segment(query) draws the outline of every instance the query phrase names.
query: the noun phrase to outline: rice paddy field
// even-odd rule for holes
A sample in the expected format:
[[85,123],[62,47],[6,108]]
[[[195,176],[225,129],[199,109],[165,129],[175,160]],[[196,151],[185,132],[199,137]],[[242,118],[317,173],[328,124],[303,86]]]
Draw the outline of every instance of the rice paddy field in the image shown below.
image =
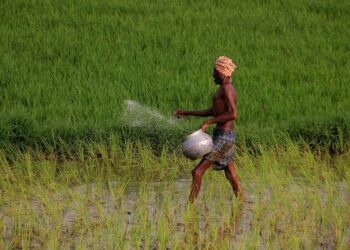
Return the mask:
[[[292,1],[195,1],[53,0],[2,0],[0,7],[0,249],[350,249],[350,39],[350,5],[346,0]],[[238,100],[238,119],[235,124],[237,135],[235,154],[236,169],[245,193],[245,200],[237,200],[223,173],[210,170],[205,174],[201,190],[194,204],[187,203],[192,180],[191,171],[197,162],[183,158],[181,151],[181,139],[198,128],[204,118],[173,118],[175,109],[200,110],[209,108],[216,88],[212,77],[213,63],[220,54],[230,56],[238,66],[233,78]]]
[[211,98],[216,87],[211,76],[214,62],[219,55],[226,55],[232,58],[238,66],[232,81],[238,93],[238,113],[237,128],[241,139],[269,143],[272,136],[281,132],[295,138],[302,137],[309,142],[323,145],[343,143],[349,138],[350,89],[348,83],[350,76],[349,58],[350,10],[348,1],[241,1],[125,1],[121,0],[91,1],[87,0],[67,1],[3,0],[1,4],[0,48],[1,56],[0,79],[0,144],[42,145],[57,145],[61,141],[71,144],[77,140],[90,141],[104,141],[112,135],[128,139],[132,138],[153,140],[155,134],[159,136],[158,141],[177,143],[188,129],[197,129],[202,122],[196,118],[184,121],[188,126],[186,130],[176,129],[159,129],[155,133],[144,128],[141,134],[139,128],[135,129],[121,119],[124,100],[135,100],[144,105],[158,110],[163,115],[169,118],[176,109],[207,109],[211,104]]
[[152,153],[149,146],[138,143],[128,146],[123,150],[117,146],[111,149],[91,145],[91,152],[98,150],[102,154],[98,157],[93,153],[80,155],[79,160],[74,161],[67,159],[58,161],[55,154],[45,155],[34,150],[16,154],[16,158],[6,159],[6,155],[0,154],[1,177],[0,181],[1,201],[0,248],[5,249],[345,249],[349,249],[350,243],[350,152],[333,158],[328,155],[317,156],[310,150],[300,151],[299,147],[291,143],[285,148],[268,149],[261,147],[259,156],[254,157],[245,148],[236,153],[237,170],[246,194],[246,200],[241,202],[235,198],[233,191],[223,173],[210,170],[206,173],[200,193],[193,205],[189,204],[187,200],[191,186],[191,171],[193,164],[176,152],[162,151],[160,156]]

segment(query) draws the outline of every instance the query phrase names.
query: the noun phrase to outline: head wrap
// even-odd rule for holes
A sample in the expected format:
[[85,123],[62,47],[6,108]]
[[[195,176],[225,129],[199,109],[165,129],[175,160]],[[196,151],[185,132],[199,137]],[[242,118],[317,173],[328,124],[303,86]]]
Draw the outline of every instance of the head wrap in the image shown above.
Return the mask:
[[225,76],[229,76],[230,77],[234,71],[236,67],[236,66],[231,59],[225,56],[221,56],[219,57],[218,57],[215,63],[215,69],[220,73]]

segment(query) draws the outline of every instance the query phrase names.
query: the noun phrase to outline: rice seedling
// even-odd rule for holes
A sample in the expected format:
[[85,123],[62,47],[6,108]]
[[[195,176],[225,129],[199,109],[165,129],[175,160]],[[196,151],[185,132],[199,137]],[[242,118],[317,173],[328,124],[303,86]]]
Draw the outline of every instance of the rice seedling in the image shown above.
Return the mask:
[[[0,182],[1,202],[1,248],[6,249],[18,248],[59,249],[77,248],[82,249],[139,248],[143,249],[220,248],[224,249],[271,248],[301,249],[306,248],[324,248],[347,249],[349,245],[350,233],[350,217],[349,168],[344,168],[350,160],[349,153],[339,156],[331,166],[329,157],[313,155],[310,150],[296,150],[295,145],[277,150],[262,147],[259,155],[251,155],[248,149],[242,149],[236,157],[238,173],[246,193],[246,200],[241,202],[235,198],[231,187],[221,172],[208,171],[204,177],[202,190],[192,206],[187,201],[191,185],[190,171],[193,163],[164,148],[162,157],[155,156],[150,147],[135,144],[132,148],[136,150],[130,159],[138,167],[136,172],[132,164],[127,164],[124,150],[115,145],[113,155],[120,155],[113,161],[102,160],[94,153],[86,156],[83,162],[66,159],[62,162],[49,161],[43,162],[36,151],[18,152],[17,157],[9,162],[1,155],[1,171],[4,175]],[[88,165],[93,165],[100,171],[93,171]],[[103,145],[95,145],[99,150],[103,151]],[[177,165],[173,165],[173,159],[177,159]],[[48,169],[43,171],[42,166]]]

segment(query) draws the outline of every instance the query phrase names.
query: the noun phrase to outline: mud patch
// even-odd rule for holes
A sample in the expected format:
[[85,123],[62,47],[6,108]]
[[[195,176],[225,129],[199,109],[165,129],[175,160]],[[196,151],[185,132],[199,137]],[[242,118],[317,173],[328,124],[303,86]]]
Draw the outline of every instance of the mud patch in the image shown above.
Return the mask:
[[[59,230],[60,240],[68,242],[66,246],[77,246],[82,239],[78,232],[81,228],[88,227],[97,231],[101,239],[110,234],[109,223],[118,220],[118,225],[122,225],[122,234],[125,242],[132,242],[135,229],[139,227],[140,216],[145,216],[150,221],[155,220],[148,225],[160,225],[156,218],[167,218],[174,237],[179,241],[184,241],[189,233],[193,233],[193,238],[203,239],[212,235],[213,231],[212,225],[218,225],[216,232],[216,238],[230,238],[232,242],[231,247],[249,247],[245,242],[246,237],[260,227],[261,248],[268,248],[267,242],[271,239],[271,229],[276,235],[284,233],[287,229],[285,221],[293,221],[293,213],[277,208],[280,196],[276,196],[274,187],[267,187],[263,189],[258,185],[251,183],[244,183],[246,198],[241,204],[233,195],[233,191],[227,185],[227,190],[220,189],[210,181],[204,182],[202,188],[194,206],[190,207],[187,201],[192,182],[191,178],[183,178],[170,182],[155,182],[145,185],[138,183],[121,183],[117,182],[99,183],[93,183],[64,189],[54,193],[40,189],[40,196],[30,200],[18,202],[16,207],[2,207],[2,236],[5,242],[14,239],[16,230],[26,224],[20,217],[12,215],[16,209],[27,212],[28,216],[34,218],[30,226],[34,233],[38,230]],[[337,196],[350,205],[350,198],[346,182],[335,183],[331,191],[317,187],[307,186],[303,183],[296,182],[281,188],[280,193],[286,192],[286,197],[291,194],[289,203],[298,202],[306,209],[317,204],[319,209],[328,209],[330,200]],[[336,249],[338,241],[349,242],[350,236],[350,229],[346,228],[342,239],[335,240],[337,229],[330,223],[320,222],[316,225],[319,231],[314,233],[320,237],[314,239],[313,246],[317,249]],[[142,242],[147,240],[158,246],[160,239],[156,229],[147,229],[151,231],[148,239],[142,239],[140,246],[142,250],[145,246]],[[30,241],[31,248],[40,248],[45,244],[38,239]],[[94,232],[87,232],[86,238],[88,243]],[[87,243],[83,246],[94,248],[97,244]],[[299,201],[304,197],[308,197],[309,201]],[[144,207],[148,211],[141,211],[139,207]],[[281,211],[280,217],[275,215]],[[165,212],[170,214],[164,217]],[[277,218],[276,220],[266,218]]]

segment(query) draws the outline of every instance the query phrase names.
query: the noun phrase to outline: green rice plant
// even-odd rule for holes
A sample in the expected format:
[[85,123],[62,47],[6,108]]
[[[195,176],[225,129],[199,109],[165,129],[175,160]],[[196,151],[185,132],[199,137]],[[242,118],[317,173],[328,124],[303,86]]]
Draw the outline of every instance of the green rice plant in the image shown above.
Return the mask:
[[[95,144],[87,147],[89,153],[81,160],[67,158],[62,161],[36,150],[19,151],[10,158],[0,152],[1,168],[4,177],[0,179],[0,203],[1,233],[0,244],[3,249],[23,248],[52,249],[105,249],[116,248],[120,249],[137,248],[209,249],[216,248],[253,249],[261,247],[283,249],[324,248],[347,249],[349,238],[350,219],[349,214],[349,177],[347,167],[350,158],[348,153],[336,157],[331,162],[329,156],[312,154],[312,150],[305,147],[302,149],[290,142],[288,146],[272,148],[260,147],[259,155],[251,154],[248,148],[243,148],[235,157],[237,171],[246,194],[246,201],[242,202],[235,198],[231,187],[222,172],[208,170],[204,176],[202,188],[194,204],[190,205],[187,201],[191,186],[191,178],[190,171],[196,162],[191,162],[175,152],[165,149],[159,153],[153,151],[150,145],[130,147],[134,152],[129,159],[133,164],[127,163],[124,157],[125,153],[117,142],[113,147],[114,158],[118,155],[114,165],[103,157],[111,158],[108,146]],[[95,149],[102,152],[100,157]]]
[[[239,119],[237,121],[238,143],[253,146],[257,143],[274,144],[283,140],[277,135],[282,131],[298,142],[301,138],[315,148],[319,147],[334,151],[345,151],[349,140],[349,89],[348,24],[349,14],[346,0],[336,2],[289,0],[282,3],[274,1],[251,1],[247,2],[225,1],[221,3],[174,1],[170,3],[161,1],[73,1],[49,1],[38,5],[36,1],[5,0],[0,11],[3,25],[0,30],[0,49],[2,56],[0,72],[0,148],[8,148],[11,144],[21,148],[37,145],[49,151],[70,151],[77,141],[103,144],[113,138],[119,138],[118,142],[123,145],[128,139],[148,141],[154,147],[165,144],[171,147],[178,145],[185,134],[198,128],[202,119],[194,118],[177,121],[173,127],[168,121],[175,109],[203,109],[209,106],[216,87],[213,83],[211,74],[215,58],[223,54],[232,57],[238,66],[233,78],[233,84],[237,90]],[[123,120],[125,100],[135,100],[148,110],[156,110],[163,118],[145,113],[153,126],[138,127]]]

